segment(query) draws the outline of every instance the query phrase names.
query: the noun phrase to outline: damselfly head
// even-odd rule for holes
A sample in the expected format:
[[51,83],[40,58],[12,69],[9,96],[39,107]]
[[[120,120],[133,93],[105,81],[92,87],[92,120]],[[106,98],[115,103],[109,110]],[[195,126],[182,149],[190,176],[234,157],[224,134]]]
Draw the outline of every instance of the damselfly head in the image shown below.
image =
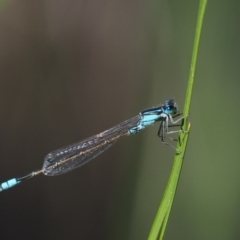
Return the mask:
[[176,102],[172,99],[168,99],[170,100],[167,100],[163,108],[164,108],[164,111],[169,114],[173,115],[177,113],[178,112],[178,108]]

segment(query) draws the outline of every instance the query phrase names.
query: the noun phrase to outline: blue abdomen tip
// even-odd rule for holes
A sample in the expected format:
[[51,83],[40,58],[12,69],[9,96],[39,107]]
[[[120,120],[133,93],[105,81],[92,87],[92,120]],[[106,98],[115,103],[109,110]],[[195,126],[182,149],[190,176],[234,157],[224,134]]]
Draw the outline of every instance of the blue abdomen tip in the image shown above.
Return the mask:
[[14,186],[19,183],[21,182],[16,180],[18,179],[15,178],[10,180],[9,180],[5,182],[0,185],[1,190],[5,190]]

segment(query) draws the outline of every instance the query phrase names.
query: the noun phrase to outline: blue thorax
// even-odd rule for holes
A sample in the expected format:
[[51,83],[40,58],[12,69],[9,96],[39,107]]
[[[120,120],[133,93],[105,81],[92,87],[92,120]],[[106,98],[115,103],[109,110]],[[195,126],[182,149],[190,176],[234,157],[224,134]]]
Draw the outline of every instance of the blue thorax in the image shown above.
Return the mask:
[[172,99],[168,100],[167,100],[165,104],[158,107],[153,108],[145,110],[141,112],[140,111],[141,118],[138,125],[130,129],[129,130],[129,134],[134,134],[153,124],[157,121],[161,121],[170,116],[172,116],[176,114],[178,110],[175,101]]

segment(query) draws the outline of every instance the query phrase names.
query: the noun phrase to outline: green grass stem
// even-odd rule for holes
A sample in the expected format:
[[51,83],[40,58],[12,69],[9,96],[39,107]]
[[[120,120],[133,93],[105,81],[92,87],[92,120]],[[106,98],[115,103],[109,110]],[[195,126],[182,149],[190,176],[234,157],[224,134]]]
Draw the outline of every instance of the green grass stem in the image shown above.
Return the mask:
[[[190,124],[188,121],[184,121],[183,127],[182,127],[185,132],[180,133],[179,140],[177,145],[177,149],[179,149],[181,153],[180,154],[176,153],[171,173],[162,201],[158,210],[154,221],[149,235],[148,240],[152,240],[163,239],[166,228],[171,210],[177,187],[186,150],[190,129]],[[196,29],[194,44],[191,63],[189,79],[187,88],[183,114],[185,116],[189,116],[190,103],[191,101],[195,73],[198,53],[199,47],[200,38],[202,29],[203,21],[207,3],[207,0],[200,0],[199,10],[198,15]]]

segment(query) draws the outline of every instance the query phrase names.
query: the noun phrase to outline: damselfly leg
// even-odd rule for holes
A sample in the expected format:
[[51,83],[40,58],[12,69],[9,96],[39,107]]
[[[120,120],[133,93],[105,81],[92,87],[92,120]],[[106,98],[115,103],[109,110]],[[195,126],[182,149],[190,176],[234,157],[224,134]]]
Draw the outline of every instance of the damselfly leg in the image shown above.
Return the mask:
[[[186,118],[182,113],[180,113],[173,116],[172,116],[168,114],[165,115],[161,123],[160,124],[159,129],[157,134],[160,138],[163,143],[171,147],[177,151],[179,153],[181,152],[174,146],[165,140],[165,139],[169,139],[171,141],[178,141],[178,139],[167,136],[166,135],[178,133],[183,132],[187,132],[183,130],[182,127]],[[171,127],[180,127],[181,129],[179,130],[169,131],[170,126]],[[180,116],[182,116],[175,121],[174,122],[174,118],[178,117]],[[170,123],[172,124],[169,124]]]

